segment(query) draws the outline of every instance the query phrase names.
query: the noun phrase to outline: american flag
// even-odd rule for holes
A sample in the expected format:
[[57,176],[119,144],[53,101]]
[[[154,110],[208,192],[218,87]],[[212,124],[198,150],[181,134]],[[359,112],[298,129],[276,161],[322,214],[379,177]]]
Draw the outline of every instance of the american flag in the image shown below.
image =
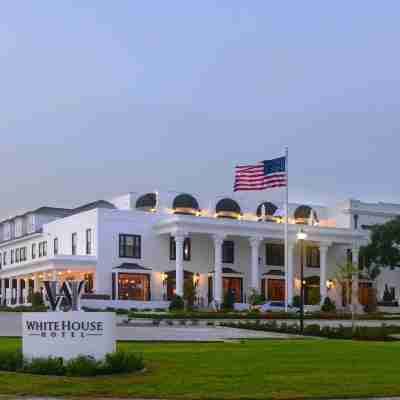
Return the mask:
[[234,191],[253,191],[279,187],[286,187],[287,183],[286,164],[286,157],[281,157],[270,160],[262,161],[254,165],[236,166],[235,173]]

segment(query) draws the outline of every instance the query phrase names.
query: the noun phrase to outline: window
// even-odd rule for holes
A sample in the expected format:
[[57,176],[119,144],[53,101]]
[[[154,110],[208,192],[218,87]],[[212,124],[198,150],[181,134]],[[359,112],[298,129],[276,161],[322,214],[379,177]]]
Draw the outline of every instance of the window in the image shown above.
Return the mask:
[[285,249],[283,244],[275,243],[267,243],[265,248],[266,250],[266,265],[273,266],[284,266],[285,262]]
[[119,234],[119,257],[124,258],[141,258],[141,235],[135,235]]
[[77,242],[78,236],[77,238],[77,233],[73,233],[71,237],[71,242],[72,244],[71,249],[72,255],[76,255],[77,253]]
[[319,268],[320,266],[320,252],[318,247],[314,246],[308,246],[306,249],[306,263],[307,267],[314,268]]
[[53,251],[54,255],[58,255],[59,249],[59,243],[58,238],[54,238],[53,243]]
[[88,273],[84,274],[84,279],[86,284],[84,289],[85,293],[93,293],[94,287],[94,280],[93,273]]
[[0,252],[0,270],[2,266],[2,258],[3,260],[2,255]]
[[41,242],[40,241],[38,248],[39,246],[39,258],[42,257],[46,257],[47,255],[47,242],[45,241]]
[[18,247],[15,251],[15,262],[18,263],[20,262],[20,250]]
[[118,273],[118,296],[120,300],[135,300],[146,301],[150,300],[150,279],[149,275],[145,274],[122,273]]
[[23,262],[27,260],[27,249],[26,247],[22,247],[21,249],[20,247],[20,261]]
[[14,251],[12,248],[11,252],[11,256],[10,263],[13,264],[14,264]]
[[234,264],[234,242],[232,241],[224,241],[222,247],[222,263]]
[[359,215],[355,214],[353,217],[354,223],[354,229],[356,230],[358,229]]
[[7,265],[7,252],[5,252],[7,251],[3,252],[3,266]]
[[[183,248],[183,260],[186,261],[190,261],[191,259],[191,240],[190,238],[186,238],[184,239]],[[170,237],[170,260],[176,260],[176,245],[174,237]]]
[[92,231],[91,229],[87,229],[86,232],[86,255],[90,255],[92,252]]
[[33,243],[31,247],[31,255],[32,259],[35,259],[36,257],[36,243]]

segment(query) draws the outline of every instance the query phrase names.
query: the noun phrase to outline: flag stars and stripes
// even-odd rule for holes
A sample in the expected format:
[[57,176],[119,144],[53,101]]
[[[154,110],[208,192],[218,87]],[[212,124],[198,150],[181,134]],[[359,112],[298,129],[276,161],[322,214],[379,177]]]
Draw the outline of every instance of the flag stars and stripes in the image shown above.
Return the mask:
[[253,191],[279,187],[286,187],[287,183],[286,164],[286,157],[281,157],[272,160],[268,160],[260,162],[254,165],[249,165],[237,166],[235,170],[235,176],[234,191]]

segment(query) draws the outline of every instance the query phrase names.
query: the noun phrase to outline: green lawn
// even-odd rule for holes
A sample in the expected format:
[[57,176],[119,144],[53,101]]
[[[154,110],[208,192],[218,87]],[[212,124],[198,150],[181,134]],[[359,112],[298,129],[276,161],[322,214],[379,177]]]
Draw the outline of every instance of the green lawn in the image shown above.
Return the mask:
[[[128,351],[143,352],[146,363],[147,372],[141,375],[129,375],[99,378],[70,378],[44,377],[11,373],[0,373],[0,393],[4,395],[73,396],[79,397],[90,396],[139,397],[201,399],[279,399],[336,397],[387,396],[400,395],[400,342],[359,342],[331,340],[298,340],[294,341],[272,340],[231,343],[194,344],[172,343],[121,343],[120,347]],[[19,339],[0,339],[0,347],[16,348],[21,345]]]

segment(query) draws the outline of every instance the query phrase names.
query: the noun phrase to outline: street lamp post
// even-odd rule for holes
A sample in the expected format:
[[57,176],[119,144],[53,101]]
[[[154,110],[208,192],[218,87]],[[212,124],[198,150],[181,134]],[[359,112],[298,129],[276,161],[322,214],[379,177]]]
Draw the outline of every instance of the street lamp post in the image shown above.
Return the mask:
[[302,335],[304,331],[304,241],[306,240],[307,236],[303,229],[299,229],[301,230],[297,233],[297,238],[299,242],[300,248],[300,264],[301,268],[300,273],[300,282],[301,280],[300,287],[300,331]]

